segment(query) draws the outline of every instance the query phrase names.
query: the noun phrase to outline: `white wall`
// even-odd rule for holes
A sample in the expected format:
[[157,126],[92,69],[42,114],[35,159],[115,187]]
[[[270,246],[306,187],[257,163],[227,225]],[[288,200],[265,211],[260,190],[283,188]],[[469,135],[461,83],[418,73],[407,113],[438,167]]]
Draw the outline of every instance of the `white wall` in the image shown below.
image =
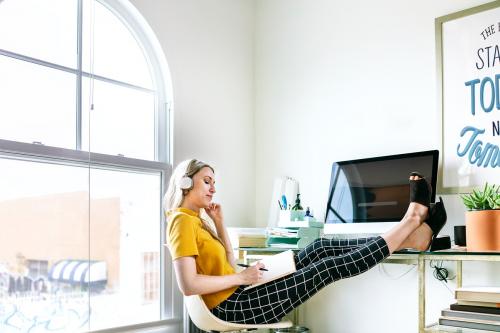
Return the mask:
[[131,0],[132,4],[139,10],[154,31],[163,49],[171,72],[174,97],[174,165],[187,158],[197,158],[212,164],[216,168],[217,188],[216,200],[222,203],[228,226],[250,226],[254,224],[255,158],[254,129],[253,51],[254,45],[254,2],[243,0]]
[[[175,106],[174,163],[192,156],[212,162],[217,166],[219,199],[224,205],[229,226],[266,225],[273,177],[289,175],[300,180],[304,203],[322,217],[332,161],[428,149],[439,147],[439,130],[437,124],[434,18],[486,2],[478,0],[402,1],[257,0],[131,0],[153,28],[165,52],[172,76]],[[314,332],[417,332],[417,284],[415,268],[397,265],[384,265],[360,276],[339,282],[324,289],[300,310],[305,324]],[[452,300],[451,293],[440,283],[430,279],[429,314],[435,314]],[[491,281],[497,270],[488,265],[465,265],[466,278],[475,281]],[[450,215],[450,223],[445,232],[451,232],[451,225],[463,223],[463,209],[456,198],[448,195],[445,199]]]
[[[258,225],[265,226],[274,177],[288,175],[299,179],[303,205],[312,207],[317,216],[323,218],[332,161],[440,148],[436,94],[436,71],[434,18],[487,2],[466,0],[416,1],[384,0],[379,1],[283,0],[257,0],[256,15],[255,75],[256,181],[256,216]],[[399,265],[385,266],[390,275],[377,268],[361,276],[339,282],[324,289],[301,309],[305,324],[314,332],[417,332],[417,282],[415,268],[399,279],[394,279],[407,271],[409,267]],[[431,298],[427,304],[434,315],[452,301],[451,293],[444,285],[429,278]],[[450,234],[453,224],[463,224],[463,209],[456,196],[445,196],[450,222],[443,232]],[[483,274],[467,275],[467,283],[476,279],[494,278],[491,266],[466,265],[466,272],[477,270]]]
[[479,4],[485,1],[395,1],[385,0],[381,2],[320,0],[312,2],[304,0],[259,0],[257,5],[256,30],[256,116],[256,210],[259,223],[264,224],[271,194],[273,176],[289,175],[299,179],[304,203],[314,208],[316,215],[323,216],[332,161],[439,148],[440,139],[436,98],[436,72],[434,18]]

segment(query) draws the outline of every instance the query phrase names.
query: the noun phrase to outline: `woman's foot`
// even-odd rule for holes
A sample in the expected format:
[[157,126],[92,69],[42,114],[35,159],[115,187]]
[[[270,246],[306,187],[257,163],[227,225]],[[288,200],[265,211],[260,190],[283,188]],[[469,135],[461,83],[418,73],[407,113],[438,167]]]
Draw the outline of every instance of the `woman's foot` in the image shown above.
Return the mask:
[[445,224],[447,220],[447,215],[442,198],[439,196],[439,201],[433,204],[429,212],[429,216],[428,220],[424,221],[431,229],[433,234],[433,238],[438,235],[441,230]]
[[421,175],[416,172],[412,172],[409,179],[410,185],[410,203],[405,216],[404,220],[414,221],[418,221],[418,226],[403,242],[398,249],[410,248],[422,251],[428,249],[431,243],[433,232],[431,227],[427,224],[423,223],[430,215],[430,206],[431,188],[427,181]]
[[432,236],[433,234],[431,228],[427,224],[423,223],[408,236],[398,249],[398,250],[407,249],[412,249],[420,251],[424,251],[430,248],[432,240]]
[[430,196],[431,192],[430,187],[424,178],[417,174],[413,173],[410,177],[410,203],[406,213],[401,222],[387,232],[382,235],[387,244],[390,253],[403,248],[427,249],[430,243],[432,235],[432,231],[431,226],[422,222],[429,216]]
[[417,172],[412,172],[409,179],[410,187],[410,202],[415,202],[425,206],[428,208],[430,207],[432,189],[430,185],[425,178]]
[[[430,249],[432,243],[447,221],[447,215],[441,196],[440,200],[431,206],[428,219],[426,220],[412,233],[408,237],[401,245],[398,250],[410,248],[421,251],[425,251]],[[418,204],[417,205],[422,206]]]
[[427,218],[429,214],[429,210],[427,207],[422,205],[418,203],[410,203],[404,218],[409,218],[418,219],[421,223]]
[[428,216],[429,212],[431,192],[431,188],[427,181],[421,175],[416,172],[412,172],[409,179],[410,187],[410,203],[408,209],[406,213],[406,217],[419,217],[420,221],[424,221]]

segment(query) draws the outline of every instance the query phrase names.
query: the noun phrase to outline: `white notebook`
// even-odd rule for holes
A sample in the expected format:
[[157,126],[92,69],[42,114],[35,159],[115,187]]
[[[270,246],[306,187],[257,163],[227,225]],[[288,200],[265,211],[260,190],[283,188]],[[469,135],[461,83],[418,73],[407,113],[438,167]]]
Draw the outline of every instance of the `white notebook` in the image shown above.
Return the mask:
[[261,279],[257,283],[247,286],[244,290],[250,289],[263,284],[274,280],[288,275],[294,273],[296,269],[294,258],[294,254],[292,250],[288,250],[271,256],[267,256],[258,261],[263,263],[268,271],[263,271],[263,275]]

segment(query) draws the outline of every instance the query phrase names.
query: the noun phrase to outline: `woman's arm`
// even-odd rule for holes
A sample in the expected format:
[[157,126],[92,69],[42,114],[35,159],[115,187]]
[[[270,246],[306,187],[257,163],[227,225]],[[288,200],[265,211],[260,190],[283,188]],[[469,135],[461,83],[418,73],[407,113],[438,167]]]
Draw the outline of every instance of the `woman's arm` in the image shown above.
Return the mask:
[[226,251],[227,258],[230,264],[236,269],[236,263],[232,246],[227,231],[225,227],[224,222],[222,211],[220,204],[213,203],[207,208],[205,210],[209,216],[214,222],[216,229],[217,234],[222,241]]
[[179,287],[185,296],[194,295],[201,295],[213,293],[237,286],[242,285],[249,285],[257,282],[257,280],[262,277],[262,273],[259,269],[265,266],[259,263],[248,268],[239,273],[235,274],[219,276],[213,276],[198,274],[196,270],[196,263],[194,257],[181,257],[173,261]]
[[232,246],[231,242],[226,229],[222,221],[219,223],[215,223],[217,234],[220,238],[221,239],[226,250],[226,255],[229,262],[233,267],[235,270],[236,268],[236,263]]

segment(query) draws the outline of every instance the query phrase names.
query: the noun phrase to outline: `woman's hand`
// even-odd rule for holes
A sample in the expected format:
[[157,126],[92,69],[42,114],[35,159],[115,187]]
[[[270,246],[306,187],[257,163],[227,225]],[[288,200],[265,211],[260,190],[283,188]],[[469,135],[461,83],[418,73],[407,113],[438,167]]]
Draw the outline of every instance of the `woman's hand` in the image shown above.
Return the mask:
[[263,264],[259,262],[258,263],[249,267],[245,269],[239,273],[238,274],[241,280],[241,285],[249,285],[257,283],[260,278],[261,280],[263,272],[259,268],[264,268],[264,264]]
[[204,208],[207,214],[213,221],[216,225],[217,226],[222,225],[223,221],[223,215],[221,207],[221,205],[216,203],[211,203],[208,207]]

